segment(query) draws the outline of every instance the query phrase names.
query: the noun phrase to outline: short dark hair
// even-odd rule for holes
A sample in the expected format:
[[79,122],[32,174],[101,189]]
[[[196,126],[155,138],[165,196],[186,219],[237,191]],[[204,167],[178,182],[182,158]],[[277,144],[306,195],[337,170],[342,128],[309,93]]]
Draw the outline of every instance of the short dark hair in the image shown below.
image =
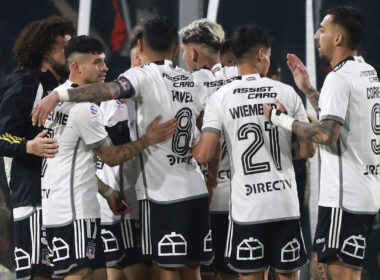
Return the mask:
[[334,16],[332,22],[342,27],[347,31],[348,35],[348,47],[352,50],[356,50],[359,46],[361,42],[364,35],[365,25],[365,17],[359,9],[349,6],[340,6],[329,9],[326,13]]
[[52,17],[32,22],[25,27],[17,38],[13,47],[13,51],[16,59],[20,65],[37,69],[41,67],[44,57],[54,46],[55,40],[57,36],[74,35],[75,29],[72,21],[68,19],[57,16],[50,16]]
[[81,53],[90,54],[101,54],[105,52],[105,49],[103,45],[98,39],[85,35],[80,35],[82,36],[75,37],[68,41],[67,45],[65,47],[65,55],[66,59],[73,53],[77,52]]
[[138,39],[139,40],[143,38],[143,29],[138,29],[140,30],[137,30],[135,34],[132,38],[130,42],[130,49],[132,49],[136,47],[138,43]]
[[233,34],[232,39],[232,51],[234,55],[238,60],[240,59],[253,48],[257,47],[261,47],[270,48],[271,46],[271,39],[268,34],[266,34],[263,30],[258,27],[254,25],[244,25],[246,26],[241,26],[236,29]]
[[147,21],[144,25],[143,37],[144,41],[148,44],[150,48],[156,51],[161,52],[169,51],[173,45],[177,43],[178,41],[177,27],[172,21],[165,17],[158,16],[154,18]]

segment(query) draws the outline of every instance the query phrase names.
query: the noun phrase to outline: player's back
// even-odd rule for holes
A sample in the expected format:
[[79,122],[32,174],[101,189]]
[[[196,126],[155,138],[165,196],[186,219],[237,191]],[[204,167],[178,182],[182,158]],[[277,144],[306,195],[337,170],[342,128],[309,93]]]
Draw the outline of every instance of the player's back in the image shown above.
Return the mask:
[[132,100],[128,100],[128,110],[132,140],[139,138],[144,134],[148,125],[156,116],[161,115],[163,122],[172,118],[177,118],[179,124],[176,132],[173,137],[165,141],[151,146],[139,155],[138,177],[136,187],[138,199],[147,199],[159,202],[177,201],[207,195],[206,188],[199,167],[192,157],[190,149],[195,130],[196,120],[203,110],[206,97],[204,90],[189,72],[173,65],[171,61],[165,61],[150,63],[140,68],[131,69],[121,75],[128,78],[135,88],[136,95]]
[[[379,138],[380,132],[380,83],[375,69],[364,61],[363,57],[349,57],[334,68],[326,78],[321,94],[319,105],[321,109],[321,120],[335,118],[342,126],[339,139],[335,144],[329,147],[325,146],[321,147],[322,166],[321,179],[321,188],[328,188],[329,191],[323,193],[335,199],[321,196],[321,205],[337,207],[341,206],[346,209],[357,212],[377,213],[380,206],[380,142]],[[332,101],[331,96],[336,92],[336,98]]]
[[233,220],[239,222],[263,222],[272,220],[299,218],[299,209],[297,197],[297,190],[291,155],[291,133],[284,129],[270,126],[263,113],[263,104],[274,103],[275,97],[285,106],[289,115],[303,121],[307,121],[305,110],[299,97],[291,87],[276,81],[266,78],[261,78],[258,74],[242,76],[240,80],[236,80],[223,87],[210,98],[206,110],[204,128],[207,132],[206,123],[209,117],[208,108],[216,106],[222,125],[224,135],[230,157],[231,167],[232,206],[231,210]]

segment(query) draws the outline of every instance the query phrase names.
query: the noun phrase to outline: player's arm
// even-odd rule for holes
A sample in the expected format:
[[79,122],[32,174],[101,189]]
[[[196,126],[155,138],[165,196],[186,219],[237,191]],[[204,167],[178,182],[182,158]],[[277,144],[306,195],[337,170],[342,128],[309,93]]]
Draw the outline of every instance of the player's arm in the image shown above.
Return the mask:
[[305,66],[299,58],[294,54],[287,54],[287,64],[293,75],[294,80],[298,88],[303,92],[310,102],[316,112],[319,112],[319,108],[318,104],[319,98],[319,92],[311,86],[309,75]]
[[206,130],[202,132],[201,137],[199,141],[192,149],[192,153],[197,162],[201,164],[204,164],[210,161],[216,153],[218,145],[220,145],[219,142],[220,134]]
[[104,142],[104,143],[94,149],[94,151],[99,158],[105,163],[110,166],[115,166],[133,157],[141,152],[146,148],[151,145],[165,140],[171,137],[174,133],[177,127],[177,120],[173,119],[159,125],[159,122],[162,116],[158,116],[151,122],[147,128],[146,134],[139,139],[135,141],[116,146],[114,146],[112,142],[108,137]]
[[313,157],[315,153],[315,147],[314,143],[308,140],[302,139],[297,138],[297,142],[296,140],[293,144],[292,142],[292,150],[293,160],[295,160],[309,158]]
[[60,101],[69,102],[88,102],[97,103],[108,100],[122,98],[130,98],[134,96],[135,90],[130,81],[124,77],[122,77],[117,80],[105,83],[94,83],[85,85],[75,88],[68,88],[64,86],[61,86],[57,88],[50,94],[41,100],[39,104],[34,108],[32,115],[32,121],[33,125],[43,125],[49,113],[57,106]]
[[289,116],[276,109],[272,109],[268,104],[264,104],[264,113],[268,120],[275,125],[280,126],[291,131],[297,135],[300,140],[307,140],[312,142],[329,146],[335,143],[339,136],[342,125],[338,122],[334,120],[323,120],[317,123],[308,123],[296,120]]
[[129,213],[131,210],[130,204],[127,201],[123,193],[117,191],[110,187],[102,181],[97,177],[98,192],[106,199],[109,206],[112,212],[116,215],[121,215]]

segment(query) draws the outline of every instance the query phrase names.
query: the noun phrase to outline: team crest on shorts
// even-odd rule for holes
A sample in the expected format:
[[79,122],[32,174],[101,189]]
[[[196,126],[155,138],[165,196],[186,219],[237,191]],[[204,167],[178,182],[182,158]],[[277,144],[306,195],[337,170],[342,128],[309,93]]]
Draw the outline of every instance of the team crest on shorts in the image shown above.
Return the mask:
[[43,249],[41,255],[41,263],[44,264],[49,265],[51,264],[50,257],[50,255],[49,257],[50,253],[49,250],[45,249]]
[[86,257],[88,257],[90,259],[94,259],[95,257],[95,252],[96,250],[95,245],[94,243],[90,243],[87,245],[86,252]]

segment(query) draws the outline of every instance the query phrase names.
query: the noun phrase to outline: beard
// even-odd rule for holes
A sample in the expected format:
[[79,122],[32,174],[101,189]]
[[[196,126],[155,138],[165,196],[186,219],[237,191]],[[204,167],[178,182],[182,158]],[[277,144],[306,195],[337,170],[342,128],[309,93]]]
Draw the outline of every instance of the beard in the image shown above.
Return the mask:
[[69,75],[69,71],[67,63],[63,64],[55,60],[50,56],[48,56],[48,61],[51,66],[52,70],[59,76],[62,78],[60,79],[67,79]]

